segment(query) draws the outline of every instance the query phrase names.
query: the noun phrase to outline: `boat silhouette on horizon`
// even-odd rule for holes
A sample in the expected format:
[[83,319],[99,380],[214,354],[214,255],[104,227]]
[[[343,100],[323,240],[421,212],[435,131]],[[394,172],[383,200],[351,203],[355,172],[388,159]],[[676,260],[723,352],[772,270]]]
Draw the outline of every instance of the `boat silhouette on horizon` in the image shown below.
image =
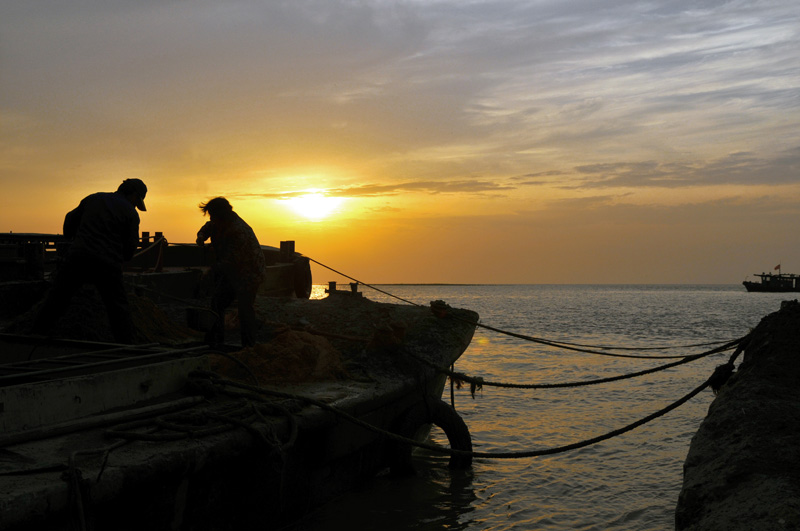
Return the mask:
[[746,280],[742,283],[748,292],[800,292],[800,275],[787,273],[782,273],[780,264],[773,268],[779,273],[769,273],[753,274],[753,276],[758,277],[760,281],[750,281]]

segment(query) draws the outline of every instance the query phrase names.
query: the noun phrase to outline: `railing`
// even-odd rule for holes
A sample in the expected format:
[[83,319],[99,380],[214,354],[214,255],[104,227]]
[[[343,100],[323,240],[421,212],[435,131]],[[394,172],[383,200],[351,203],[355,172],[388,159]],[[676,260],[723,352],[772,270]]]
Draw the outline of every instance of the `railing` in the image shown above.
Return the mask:
[[50,271],[55,268],[57,257],[63,253],[68,245],[66,238],[59,234],[21,233],[0,233],[0,281],[27,280],[42,280],[46,271]]

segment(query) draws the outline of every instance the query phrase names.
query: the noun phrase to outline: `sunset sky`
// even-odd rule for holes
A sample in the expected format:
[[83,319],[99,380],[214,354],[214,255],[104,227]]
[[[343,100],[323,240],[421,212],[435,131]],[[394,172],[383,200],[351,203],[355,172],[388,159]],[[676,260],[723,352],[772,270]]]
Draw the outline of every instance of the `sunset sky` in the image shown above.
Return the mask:
[[[113,191],[123,178],[140,177],[150,187],[140,229],[163,232],[171,242],[192,242],[204,219],[196,205],[217,195],[226,196],[266,246],[293,239],[299,252],[367,283],[732,283],[781,263],[783,271],[800,273],[800,8],[797,0],[691,1],[252,0],[109,1],[4,0],[0,12],[0,232],[61,232],[64,214],[92,191]],[[314,266],[315,283],[346,279]]]

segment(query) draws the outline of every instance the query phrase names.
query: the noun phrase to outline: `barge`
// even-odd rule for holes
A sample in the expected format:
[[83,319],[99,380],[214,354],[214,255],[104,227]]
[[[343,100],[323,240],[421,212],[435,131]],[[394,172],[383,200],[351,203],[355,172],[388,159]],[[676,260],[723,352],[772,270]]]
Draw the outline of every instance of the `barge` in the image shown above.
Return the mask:
[[[409,472],[410,440],[423,438],[430,424],[445,425],[451,447],[471,449],[468,430],[452,408],[441,400],[446,377],[435,369],[450,367],[469,346],[479,316],[475,312],[436,305],[436,314],[427,307],[371,302],[354,288],[340,291],[331,282],[326,298],[313,300],[297,294],[297,263],[305,261],[284,245],[285,270],[292,270],[291,289],[285,284],[282,297],[260,293],[255,304],[260,326],[255,347],[244,349],[232,343],[212,349],[201,341],[203,324],[187,318],[206,305],[202,269],[171,263],[162,247],[160,267],[132,263],[127,272],[134,280],[129,294],[139,345],[118,345],[103,337],[102,309],[89,287],[70,308],[65,323],[48,339],[23,333],[45,284],[37,258],[16,257],[13,266],[29,278],[4,282],[3,304],[25,291],[33,306],[2,317],[5,331],[0,337],[0,523],[3,530],[134,529],[196,529],[235,530],[284,526],[376,474]],[[46,254],[28,250],[30,257]],[[235,328],[235,318],[225,324]]]

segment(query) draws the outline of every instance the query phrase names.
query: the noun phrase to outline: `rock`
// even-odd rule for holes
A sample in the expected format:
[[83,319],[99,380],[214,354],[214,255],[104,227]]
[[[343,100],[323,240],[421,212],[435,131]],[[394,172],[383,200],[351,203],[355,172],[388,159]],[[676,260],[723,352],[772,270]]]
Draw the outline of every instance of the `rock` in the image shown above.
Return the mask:
[[676,531],[800,530],[800,375],[800,304],[793,301],[783,304],[781,310],[765,317],[752,333],[741,364],[710,406],[708,414],[693,439],[684,466],[684,479],[676,510]]

